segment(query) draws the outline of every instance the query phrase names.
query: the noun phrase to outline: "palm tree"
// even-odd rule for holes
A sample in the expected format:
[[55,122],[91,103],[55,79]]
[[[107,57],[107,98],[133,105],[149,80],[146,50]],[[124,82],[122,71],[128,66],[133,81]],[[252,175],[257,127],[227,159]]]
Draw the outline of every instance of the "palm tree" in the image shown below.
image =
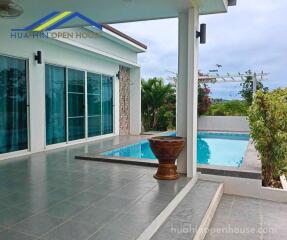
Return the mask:
[[[175,117],[175,107],[176,103],[175,90],[175,86],[172,84],[165,84],[162,78],[153,78],[146,81],[142,79],[142,88],[141,92],[142,96],[142,111],[144,130],[162,130],[168,126],[163,126],[158,124],[160,118],[166,117],[170,122],[170,119],[166,113],[167,112],[173,112]],[[164,111],[165,116],[161,116]],[[164,125],[172,125],[168,123]]]

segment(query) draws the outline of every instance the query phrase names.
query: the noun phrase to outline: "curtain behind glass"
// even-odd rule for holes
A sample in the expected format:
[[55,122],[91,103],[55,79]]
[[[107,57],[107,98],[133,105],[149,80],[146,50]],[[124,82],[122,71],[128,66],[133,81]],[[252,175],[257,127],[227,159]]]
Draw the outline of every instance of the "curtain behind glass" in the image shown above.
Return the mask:
[[23,150],[28,148],[27,119],[27,90],[26,67],[26,61],[9,57],[0,56],[0,123],[0,153],[6,153],[14,151]]
[[70,69],[68,71],[68,125],[69,139],[70,141],[85,138],[85,72],[76,70]]
[[101,75],[92,73],[87,73],[87,79],[88,109],[88,137],[92,137],[97,136],[102,134],[101,119]]
[[45,73],[46,109],[46,143],[47,145],[65,142],[66,140],[66,99],[65,76],[65,68],[51,65],[45,65]]
[[104,76],[103,74],[102,79],[102,134],[106,134],[113,133],[113,78],[108,76]]

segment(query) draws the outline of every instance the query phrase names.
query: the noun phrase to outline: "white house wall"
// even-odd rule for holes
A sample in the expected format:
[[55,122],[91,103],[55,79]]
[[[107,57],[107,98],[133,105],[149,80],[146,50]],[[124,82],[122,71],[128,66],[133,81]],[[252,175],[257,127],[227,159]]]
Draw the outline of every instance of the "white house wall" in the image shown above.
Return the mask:
[[[78,40],[80,39],[72,39],[75,43],[80,42],[80,43],[95,49],[96,50],[102,51],[127,61],[132,62],[137,65],[137,54],[133,51],[126,47],[119,47],[119,44],[115,42],[104,37],[99,33],[96,38],[85,38]],[[62,31],[69,32],[85,33],[88,31],[89,33],[89,30],[80,28],[74,29],[76,28],[72,28],[70,29],[66,29]]]
[[[114,78],[114,134],[119,135],[119,82],[116,76],[119,70],[119,65],[123,65],[125,63],[116,63],[113,61],[104,60],[95,54],[91,54],[86,51],[70,46],[63,47],[63,44],[53,43],[51,41],[32,39],[11,39],[9,34],[3,34],[10,31],[10,29],[1,29],[0,42],[0,54],[18,58],[23,58],[28,60],[29,66],[27,70],[28,74],[30,109],[30,140],[30,148],[31,152],[37,152],[45,150],[45,77],[45,63],[54,64],[97,73],[113,76]],[[34,57],[35,51],[42,51],[43,60],[43,64],[36,64]],[[121,45],[118,45],[118,53],[124,52]],[[117,48],[113,45],[113,49]],[[4,158],[1,154],[0,158]],[[100,43],[98,47],[100,48]]]

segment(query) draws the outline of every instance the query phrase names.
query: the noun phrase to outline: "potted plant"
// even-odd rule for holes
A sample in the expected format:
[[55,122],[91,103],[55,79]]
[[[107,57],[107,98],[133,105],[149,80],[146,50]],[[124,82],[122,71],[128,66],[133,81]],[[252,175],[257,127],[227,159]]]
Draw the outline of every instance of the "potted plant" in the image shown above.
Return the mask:
[[159,162],[157,173],[153,176],[157,179],[164,180],[174,180],[178,178],[177,167],[175,164],[175,162],[185,145],[185,139],[181,137],[169,136],[158,136],[149,139],[150,146],[154,154],[157,158]]

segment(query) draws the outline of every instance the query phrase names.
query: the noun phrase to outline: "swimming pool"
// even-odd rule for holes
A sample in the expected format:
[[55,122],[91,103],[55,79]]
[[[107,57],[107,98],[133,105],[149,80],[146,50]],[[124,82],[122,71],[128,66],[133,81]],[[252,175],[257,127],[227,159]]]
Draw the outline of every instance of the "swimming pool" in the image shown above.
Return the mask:
[[[222,166],[239,167],[242,165],[245,152],[247,148],[249,139],[249,134],[233,133],[220,133],[202,132],[198,132],[197,141],[197,162],[200,164],[215,165]],[[140,142],[116,149],[102,153],[100,154],[103,156],[124,157],[133,158],[148,159],[157,160],[153,153],[151,149],[147,140],[145,140]],[[171,136],[175,136],[175,133],[165,134]]]

